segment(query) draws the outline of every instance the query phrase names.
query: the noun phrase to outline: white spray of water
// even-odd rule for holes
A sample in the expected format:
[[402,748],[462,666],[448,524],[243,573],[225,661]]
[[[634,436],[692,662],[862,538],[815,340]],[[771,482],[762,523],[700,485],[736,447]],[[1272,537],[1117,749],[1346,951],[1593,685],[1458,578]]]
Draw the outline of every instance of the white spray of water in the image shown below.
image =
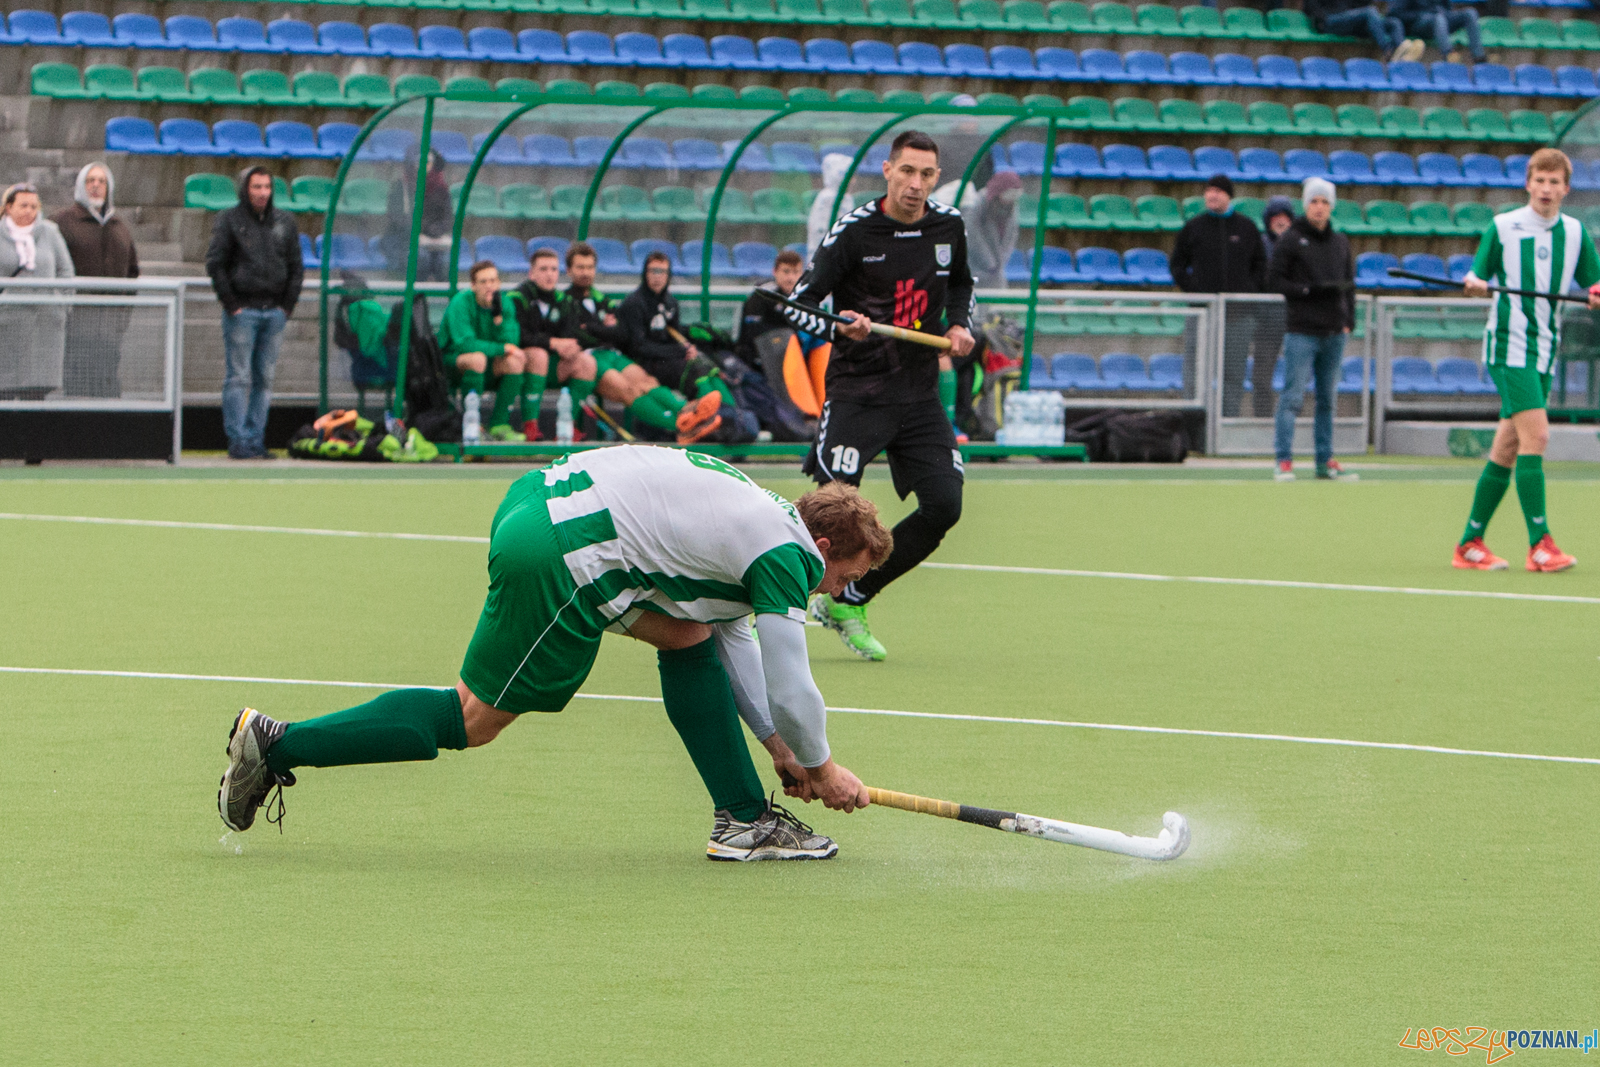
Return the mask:
[[242,855],[243,849],[242,842],[234,838],[233,831],[227,831],[223,836],[218,839],[221,846],[224,852],[231,852],[235,855]]

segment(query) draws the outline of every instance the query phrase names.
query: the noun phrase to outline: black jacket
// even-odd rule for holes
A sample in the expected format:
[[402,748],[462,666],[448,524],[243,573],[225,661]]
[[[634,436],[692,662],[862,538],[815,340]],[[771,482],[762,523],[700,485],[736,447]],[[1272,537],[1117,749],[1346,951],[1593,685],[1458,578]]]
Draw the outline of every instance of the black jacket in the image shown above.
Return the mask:
[[[1373,5],[1371,0],[1303,0],[1302,7],[1303,12],[1319,33],[1326,33],[1325,20],[1329,16]],[[1394,13],[1393,9],[1395,5],[1391,3],[1390,14]],[[1402,0],[1396,0],[1397,4]]]
[[[753,293],[745,302],[742,309],[738,337],[735,352],[744,363],[757,370],[762,370],[761,356],[754,346],[758,337],[773,330],[793,330],[794,326],[784,313],[782,305],[773,300]],[[770,281],[761,284],[758,289],[777,292],[776,282]]]
[[[921,219],[909,225],[897,221],[883,211],[880,197],[841,217],[826,236],[791,298],[816,307],[831,293],[835,311],[852,310],[878,321],[942,336],[950,326],[971,327],[974,282],[968,266],[965,224],[959,210],[930,200]],[[921,402],[938,396],[938,361],[930,348],[872,333],[858,343],[836,334],[833,323],[802,310],[787,308],[783,314],[792,327],[834,342],[826,376],[827,397],[875,405]]]
[[1177,286],[1184,291],[1200,293],[1244,293],[1261,291],[1266,267],[1266,255],[1259,230],[1250,219],[1236,212],[1223,216],[1204,212],[1186,222],[1178,234],[1170,261],[1171,272]]
[[619,303],[595,289],[580,291],[573,285],[563,293],[566,327],[584,349],[607,348],[625,352],[628,344],[627,333],[619,318],[616,325],[607,325],[604,318],[608,314],[617,315]]
[[549,352],[552,337],[570,337],[561,295],[558,290],[542,291],[530,278],[525,280],[510,293],[515,307],[519,330],[519,345],[523,347],[536,347]]
[[1354,326],[1354,265],[1348,239],[1329,225],[1320,232],[1303,217],[1296,220],[1276,243],[1268,272],[1268,290],[1284,294],[1287,301],[1287,330],[1292,333],[1320,336],[1329,336]]
[[640,286],[626,298],[617,310],[618,324],[627,337],[626,355],[669,388],[678,386],[687,362],[685,348],[668,334],[669,327],[681,331],[678,303],[668,287],[658,294],[650,290],[644,278],[642,268]]
[[206,258],[206,269],[220,303],[228,315],[243,307],[258,308],[280,307],[291,316],[302,289],[304,271],[297,224],[290,214],[276,210],[270,199],[265,211],[258,214],[250,207],[246,189],[251,175],[271,173],[262,167],[251,167],[241,175],[238,185],[239,204],[217,214]]

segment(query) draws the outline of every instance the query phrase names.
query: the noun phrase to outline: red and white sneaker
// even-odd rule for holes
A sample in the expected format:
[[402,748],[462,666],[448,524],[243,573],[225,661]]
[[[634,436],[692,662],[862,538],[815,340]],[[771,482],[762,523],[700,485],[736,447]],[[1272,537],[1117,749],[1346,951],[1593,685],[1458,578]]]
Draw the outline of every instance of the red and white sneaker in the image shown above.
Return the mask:
[[1480,536],[1455,547],[1452,563],[1454,568],[1494,571],[1507,570],[1509,566],[1508,562],[1492,553]]
[[1317,479],[1328,480],[1359,481],[1359,475],[1355,473],[1346,471],[1337,460],[1330,459],[1325,467],[1319,468],[1316,473]]
[[1540,541],[1530,547],[1525,568],[1530,572],[1554,573],[1568,569],[1576,565],[1576,559],[1558,548],[1550,535],[1546,534]]
[[1281,482],[1293,481],[1295,478],[1292,461],[1286,461],[1277,462],[1274,471],[1274,480]]

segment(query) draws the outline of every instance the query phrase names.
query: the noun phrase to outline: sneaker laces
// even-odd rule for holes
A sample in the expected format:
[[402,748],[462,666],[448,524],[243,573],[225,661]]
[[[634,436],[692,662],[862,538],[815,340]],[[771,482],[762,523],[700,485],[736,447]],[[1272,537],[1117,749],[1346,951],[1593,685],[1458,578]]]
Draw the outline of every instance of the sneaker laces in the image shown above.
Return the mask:
[[764,839],[763,843],[775,833],[779,825],[785,825],[805,837],[813,836],[813,829],[784,807],[775,803],[775,791],[769,795],[768,806],[768,812],[774,816],[773,826]]
[[269,769],[268,773],[272,775],[273,784],[263,802],[267,823],[277,825],[281,836],[283,832],[283,819],[286,811],[283,796],[283,789],[287,786],[293,786],[296,780],[293,774],[287,772],[280,774]]

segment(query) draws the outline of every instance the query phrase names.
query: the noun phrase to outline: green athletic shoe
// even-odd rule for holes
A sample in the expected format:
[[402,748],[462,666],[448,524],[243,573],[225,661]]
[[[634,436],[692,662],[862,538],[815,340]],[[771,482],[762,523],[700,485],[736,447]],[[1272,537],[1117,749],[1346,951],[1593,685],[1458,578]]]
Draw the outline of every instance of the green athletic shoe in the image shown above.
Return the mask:
[[486,439],[497,442],[520,442],[524,440],[523,434],[516,431],[509,425],[502,424],[489,427]]
[[886,657],[886,649],[872,634],[867,624],[865,606],[855,606],[838,602],[828,594],[817,594],[810,600],[809,611],[812,618],[839,634],[846,647],[860,658],[871,661],[883,661]]

